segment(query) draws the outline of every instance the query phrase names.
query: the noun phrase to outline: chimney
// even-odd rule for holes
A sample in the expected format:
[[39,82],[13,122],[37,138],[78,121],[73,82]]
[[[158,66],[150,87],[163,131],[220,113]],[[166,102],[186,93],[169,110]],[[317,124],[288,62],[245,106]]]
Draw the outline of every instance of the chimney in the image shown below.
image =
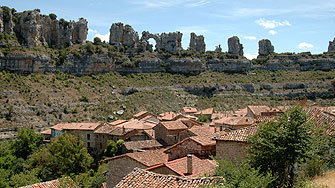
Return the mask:
[[193,166],[192,161],[192,154],[188,154],[187,157],[187,174],[192,174],[193,172],[193,167],[192,164]]

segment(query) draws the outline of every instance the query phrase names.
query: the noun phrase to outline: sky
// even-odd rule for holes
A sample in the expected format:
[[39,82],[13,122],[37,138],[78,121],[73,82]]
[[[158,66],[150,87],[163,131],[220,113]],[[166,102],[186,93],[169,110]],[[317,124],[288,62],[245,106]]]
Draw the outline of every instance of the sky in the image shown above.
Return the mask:
[[258,54],[258,41],[262,39],[270,39],[275,48],[275,52],[302,52],[309,51],[315,54],[327,51],[329,42],[333,40],[335,36],[335,0],[280,0],[276,1],[270,0],[232,0],[228,1],[224,0],[114,0],[59,0],[55,1],[43,0],[1,0],[0,5],[14,8],[19,12],[26,10],[40,9],[42,14],[56,13],[58,19],[63,18],[66,20],[77,20],[82,17],[88,20],[88,25],[89,29],[88,40],[92,40],[96,36],[108,41],[110,28],[113,23],[120,22],[131,25],[141,36],[142,31],[148,31],[152,33],[172,32],[179,31],[183,33],[182,46],[185,50],[189,47],[190,32],[194,32],[198,35],[205,35],[206,50],[214,50],[217,45],[221,44],[223,51],[227,51],[227,41],[229,37],[238,36],[244,47],[245,57],[252,58]]

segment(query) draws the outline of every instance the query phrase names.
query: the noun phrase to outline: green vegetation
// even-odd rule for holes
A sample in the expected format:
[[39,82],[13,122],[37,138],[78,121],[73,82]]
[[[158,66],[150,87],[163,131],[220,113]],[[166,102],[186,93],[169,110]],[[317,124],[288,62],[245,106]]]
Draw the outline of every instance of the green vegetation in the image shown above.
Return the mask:
[[104,152],[104,155],[108,157],[113,157],[121,154],[122,152],[122,146],[124,143],[125,142],[121,139],[116,142],[115,142],[112,140],[108,140],[107,142],[107,146]]
[[105,176],[102,174],[106,171],[107,165],[100,166],[97,170],[93,170],[93,158],[89,155],[80,138],[67,134],[58,137],[52,140],[50,144],[46,145],[42,143],[43,138],[30,129],[21,129],[17,138],[17,140],[5,141],[0,142],[0,188],[18,187],[36,183],[43,181],[47,181],[59,178],[63,176],[70,176],[80,185],[86,185],[82,187],[92,186],[90,187],[99,187],[101,183],[106,181]]
[[225,186],[230,187],[253,187],[257,186],[262,187],[312,187],[311,178],[324,173],[329,169],[334,167],[334,138],[325,133],[325,127],[315,127],[314,122],[306,122],[307,116],[302,110],[300,106],[291,109],[280,117],[278,121],[258,125],[259,128],[255,135],[250,137],[249,141],[251,145],[249,148],[247,159],[239,164],[233,164],[228,161],[219,161],[219,166],[215,174],[222,176],[226,179]]

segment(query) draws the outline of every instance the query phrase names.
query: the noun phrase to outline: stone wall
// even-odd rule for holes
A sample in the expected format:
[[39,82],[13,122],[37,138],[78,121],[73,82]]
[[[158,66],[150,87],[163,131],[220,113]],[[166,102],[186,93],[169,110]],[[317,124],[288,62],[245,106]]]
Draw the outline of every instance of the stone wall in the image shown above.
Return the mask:
[[241,142],[225,141],[221,141],[217,140],[216,143],[216,158],[220,160],[230,160],[236,163],[240,162],[241,161],[245,158],[246,154],[246,147],[247,147],[251,144],[249,144],[245,142]]
[[125,176],[128,174],[136,167],[144,169],[148,167],[126,156],[122,156],[122,157],[117,158],[109,161],[108,163],[109,169],[108,167],[107,178],[107,187],[110,188],[115,187],[123,178]]

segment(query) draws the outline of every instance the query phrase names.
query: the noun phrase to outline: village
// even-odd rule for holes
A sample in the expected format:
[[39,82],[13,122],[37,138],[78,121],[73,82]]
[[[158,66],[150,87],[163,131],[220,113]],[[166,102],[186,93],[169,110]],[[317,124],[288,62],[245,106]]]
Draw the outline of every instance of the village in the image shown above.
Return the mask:
[[[212,177],[218,164],[212,157],[219,160],[228,160],[238,163],[244,159],[249,145],[248,137],[254,135],[258,129],[257,124],[269,121],[276,121],[280,115],[291,107],[289,106],[270,107],[266,106],[247,106],[246,108],[225,112],[217,112],[212,108],[201,110],[191,107],[184,107],[182,113],[168,112],[157,115],[147,111],[143,111],[133,115],[130,120],[119,120],[109,123],[63,123],[55,125],[42,132],[46,142],[55,137],[67,133],[79,136],[82,140],[90,153],[102,153],[106,148],[108,140],[117,141],[121,139],[125,141],[122,147],[122,154],[111,158],[105,158],[103,162],[108,163],[107,181],[101,187],[156,187],[160,185],[175,185],[180,187],[191,185],[195,187],[217,183],[217,178]],[[303,110],[309,115],[308,120],[317,126],[328,125],[326,134],[333,135],[332,129],[335,125],[335,107],[323,107],[316,105],[304,106]]]

